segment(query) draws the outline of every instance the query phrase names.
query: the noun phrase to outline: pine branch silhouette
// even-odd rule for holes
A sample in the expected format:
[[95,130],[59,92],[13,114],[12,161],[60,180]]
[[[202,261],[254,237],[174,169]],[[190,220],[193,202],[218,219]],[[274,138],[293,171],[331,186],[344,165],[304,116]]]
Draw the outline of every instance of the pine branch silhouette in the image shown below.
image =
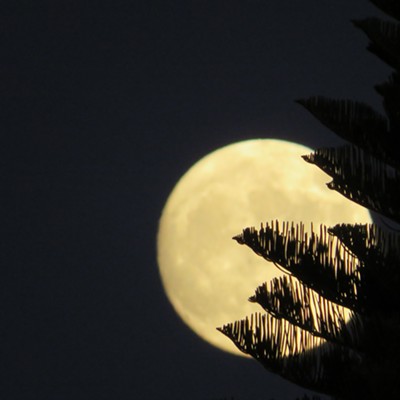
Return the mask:
[[354,25],[362,30],[371,41],[367,49],[387,63],[387,64],[395,69],[400,69],[400,56],[397,49],[400,47],[400,28],[398,24],[390,21],[383,21],[377,18],[370,18],[362,20],[353,20]]
[[[249,300],[260,305],[265,313],[256,313],[242,320],[227,324],[217,329],[227,336],[241,351],[252,356],[269,370],[301,386],[342,399],[364,399],[397,398],[400,391],[399,371],[400,367],[400,315],[398,306],[400,298],[400,234],[382,229],[374,224],[349,224],[345,222],[332,227],[321,226],[306,233],[303,224],[273,221],[258,229],[249,226],[233,238],[240,244],[248,246],[259,256],[273,263],[287,273],[283,277],[261,284]],[[388,21],[372,18],[353,21],[354,25],[365,33],[369,40],[368,50],[395,70],[387,81],[374,87],[382,99],[386,116],[380,114],[364,103],[351,100],[337,100],[316,96],[296,101],[316,117],[320,122],[350,144],[341,147],[320,149],[302,158],[317,166],[330,176],[332,181],[327,185],[349,199],[400,224],[400,159],[398,155],[398,138],[400,134],[400,15],[400,2],[396,0],[371,0],[393,20]]]
[[[360,373],[363,360],[359,353],[345,347],[331,344],[285,321],[280,321],[268,314],[261,314],[257,313],[240,321],[225,325],[218,329],[233,341],[240,350],[252,356],[268,370],[274,373],[279,373],[282,377],[308,389],[326,393],[338,393],[345,390],[353,393],[358,390],[362,377]],[[339,382],[342,387],[337,387]],[[353,377],[351,382],[349,376]]]
[[[366,151],[380,160],[396,168],[400,167],[400,162],[397,156],[397,132],[390,129],[391,126],[387,118],[378,113],[371,107],[363,103],[349,100],[335,100],[322,97],[310,97],[312,98],[297,100],[297,102],[303,106],[324,125],[335,133],[340,137],[352,143],[361,149]],[[392,84],[388,81],[384,89],[380,89],[389,93],[392,88]]]
[[267,312],[277,319],[285,319],[290,323],[313,334],[313,335],[335,343],[355,349],[360,349],[359,337],[359,333],[362,329],[361,325],[362,321],[355,313],[351,313],[350,321],[346,323],[346,309],[336,305],[304,285],[290,276],[282,276],[260,286],[256,290],[255,295],[249,298],[249,301],[257,303]]
[[344,249],[340,242],[333,236],[328,233],[327,227],[321,225],[319,236],[313,230],[306,232],[303,224],[290,224],[283,222],[281,231],[278,222],[272,222],[258,231],[254,228],[245,228],[243,233],[234,237],[238,243],[247,245],[257,254],[265,259],[278,265],[297,278],[304,284],[329,300],[343,306],[357,310],[362,307],[357,296],[357,289],[360,285],[358,259]]
[[[397,222],[400,222],[400,211],[397,207],[400,201],[400,171],[388,166],[369,154],[354,146],[343,146],[338,148],[320,149],[309,155],[302,157],[308,162],[314,164],[334,179],[327,184],[328,188],[336,191],[351,200],[363,206],[379,213]],[[368,175],[368,179],[364,178]]]

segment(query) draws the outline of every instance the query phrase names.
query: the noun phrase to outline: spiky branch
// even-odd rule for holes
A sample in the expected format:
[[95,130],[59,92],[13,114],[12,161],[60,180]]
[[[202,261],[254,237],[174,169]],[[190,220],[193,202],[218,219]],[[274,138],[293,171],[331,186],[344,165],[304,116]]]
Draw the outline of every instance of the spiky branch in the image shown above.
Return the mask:
[[362,321],[360,316],[342,307],[336,305],[309,288],[303,285],[291,276],[284,275],[269,282],[261,285],[256,289],[255,294],[248,300],[257,303],[266,311],[274,317],[278,319],[285,319],[291,324],[307,331],[313,335],[334,343],[349,347],[355,349],[361,350],[360,335],[362,331]]
[[370,44],[368,46],[368,50],[379,57],[390,66],[396,69],[400,69],[400,55],[398,51],[400,47],[400,25],[397,23],[389,21],[383,21],[377,18],[369,18],[362,20],[354,20],[353,22],[355,26],[359,28],[367,35],[370,40]]
[[400,172],[397,170],[384,164],[374,157],[354,146],[343,146],[336,148],[327,148],[319,149],[309,155],[302,156],[308,162],[314,164],[333,178],[333,179],[327,186],[331,189],[335,190],[349,199],[363,206],[379,213],[397,222],[400,222],[400,210],[397,206],[400,202]]
[[297,278],[304,284],[318,292],[321,296],[342,306],[358,311],[363,308],[357,293],[360,284],[359,273],[360,266],[357,258],[345,250],[341,244],[336,238],[329,234],[326,227],[321,225],[319,236],[313,230],[306,232],[303,224],[295,224],[283,223],[281,231],[278,222],[272,222],[258,231],[254,228],[245,228],[242,233],[233,238],[240,244],[244,244],[251,248],[254,252],[267,260],[277,264]]
[[[270,315],[257,313],[240,321],[227,324],[217,329],[231,339],[238,349],[252,356],[271,372],[278,373],[284,378],[309,389],[335,395],[341,396],[343,391],[354,392],[353,387],[358,387],[359,381],[362,377],[362,372],[359,368],[362,363],[362,357],[356,352],[344,347],[328,343],[304,330],[283,321],[278,320]],[[349,376],[353,376],[353,380],[349,380]]]
[[397,134],[390,130],[387,118],[377,112],[371,107],[363,103],[349,100],[340,100],[330,99],[319,96],[315,96],[310,98],[297,100],[298,103],[302,105],[317,118],[320,122],[339,136],[366,151],[377,158],[388,164],[396,167],[400,167],[400,162],[397,156],[394,146],[397,141]]
[[[400,313],[398,307],[400,299],[400,236],[397,232],[389,234],[372,225],[355,225],[343,224],[328,228],[321,226],[318,235],[313,231],[306,233],[303,225],[283,224],[281,230],[277,222],[260,229],[248,228],[234,238],[238,243],[247,245],[258,255],[274,263],[289,274],[258,287],[250,300],[259,304],[267,311],[266,315],[257,314],[243,320],[226,325],[218,329],[231,339],[241,351],[253,356],[268,369],[300,385],[345,399],[362,398],[366,399],[397,398],[400,388],[398,376],[400,353]],[[400,134],[400,27],[398,23],[371,18],[361,21],[353,21],[370,39],[368,49],[395,70],[388,81],[375,87],[382,97],[386,116],[381,115],[366,104],[349,100],[333,100],[318,96],[298,101],[327,127],[353,145],[335,149],[321,149],[304,158],[319,167],[332,177],[332,182],[327,185],[350,199],[400,223],[400,159],[398,155],[398,141]],[[400,2],[396,0],[372,0],[372,2],[394,19],[400,20]],[[345,321],[343,306],[351,310],[353,317]]]

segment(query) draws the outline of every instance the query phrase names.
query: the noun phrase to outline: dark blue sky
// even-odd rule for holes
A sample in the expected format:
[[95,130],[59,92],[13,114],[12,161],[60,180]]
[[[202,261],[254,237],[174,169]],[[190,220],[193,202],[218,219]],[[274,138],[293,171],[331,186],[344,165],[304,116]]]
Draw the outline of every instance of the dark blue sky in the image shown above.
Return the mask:
[[269,399],[293,399],[304,391],[265,371],[257,362],[226,354],[204,343],[181,322],[164,295],[156,264],[155,242],[158,220],[165,201],[177,180],[194,162],[216,148],[245,138],[270,137],[292,140],[313,147],[339,142],[293,100],[315,94],[360,100],[380,108],[380,101],[372,86],[385,80],[390,70],[365,50],[367,39],[349,20],[381,14],[366,0],[194,1],[54,1],[11,1],[1,5],[0,108],[1,117],[0,176],[2,191],[0,307],[1,341],[0,398],[5,399],[100,399],[215,399],[232,396],[244,400]]

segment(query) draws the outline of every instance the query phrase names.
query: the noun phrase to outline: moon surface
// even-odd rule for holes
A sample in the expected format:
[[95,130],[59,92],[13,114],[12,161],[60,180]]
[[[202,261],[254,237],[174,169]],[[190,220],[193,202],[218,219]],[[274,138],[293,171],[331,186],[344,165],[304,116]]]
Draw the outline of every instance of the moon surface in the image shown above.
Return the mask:
[[162,282],[167,296],[178,315],[200,337],[220,349],[238,355],[243,355],[230,340],[215,329],[220,326],[243,318],[253,313],[261,311],[260,307],[247,300],[262,283],[282,274],[275,266],[259,257],[248,248],[237,244],[231,237],[240,233],[243,228],[252,226],[259,227],[261,222],[269,222],[273,220],[303,222],[306,228],[312,223],[317,227],[320,223],[330,226],[339,223],[370,223],[371,219],[368,210],[348,200],[336,192],[327,188],[326,183],[331,179],[318,168],[305,162],[300,156],[313,152],[310,148],[291,142],[272,139],[255,139],[232,144],[212,152],[193,165],[181,178],[172,191],[162,211],[157,238],[157,258]]

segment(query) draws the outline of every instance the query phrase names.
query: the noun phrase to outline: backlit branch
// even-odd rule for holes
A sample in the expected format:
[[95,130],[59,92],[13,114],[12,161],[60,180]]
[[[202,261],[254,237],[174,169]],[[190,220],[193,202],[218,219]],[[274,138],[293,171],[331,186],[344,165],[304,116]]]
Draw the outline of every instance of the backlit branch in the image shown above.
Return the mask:
[[359,289],[359,295],[366,299],[364,303],[367,312],[379,312],[383,314],[394,312],[398,312],[398,305],[400,301],[400,296],[398,288],[400,287],[400,272],[399,268],[400,252],[400,235],[395,232],[388,232],[381,229],[375,225],[361,225],[339,224],[329,229],[330,233],[338,237],[344,245],[350,251],[360,260],[362,267],[360,270],[360,275],[362,284]]
[[361,260],[365,263],[372,259],[379,258],[379,263],[382,264],[392,263],[396,260],[400,259],[400,235],[395,232],[389,232],[381,229],[375,224],[338,224],[333,227],[327,229],[329,233],[337,236],[344,245]]
[[[347,376],[353,373],[351,382],[352,386],[358,381],[353,372],[357,370],[362,360],[361,356],[356,352],[344,347],[325,342],[321,339],[312,335],[308,332],[298,328],[283,320],[278,320],[268,314],[261,315],[257,313],[243,320],[234,322],[217,329],[231,339],[236,346],[243,352],[252,356],[271,372],[278,373],[284,378],[302,386],[314,390],[326,393],[339,394],[344,388],[337,384],[347,382]],[[348,386],[345,390],[352,390]]]
[[255,295],[249,298],[249,301],[258,303],[268,312],[275,317],[279,319],[284,319],[294,325],[311,333],[312,335],[317,336],[329,341],[354,348],[360,348],[359,336],[362,331],[362,327],[361,318],[353,313],[349,319],[349,311],[342,307],[338,306],[324,298],[292,277],[282,276],[260,286],[256,290]]
[[337,148],[329,148],[319,149],[309,155],[302,157],[308,162],[317,165],[319,168],[332,177],[333,181],[327,184],[329,188],[335,190],[344,196],[357,203],[396,221],[400,223],[400,212],[397,206],[400,201],[400,173],[396,170],[387,166],[368,154],[358,148],[351,146],[344,146]]
[[382,161],[395,166],[400,166],[400,162],[393,146],[397,140],[397,135],[389,130],[389,124],[387,118],[376,111],[368,105],[350,100],[342,100],[330,99],[320,96],[316,96],[306,99],[301,99],[296,101],[303,106],[319,120],[322,124],[342,138],[367,151]]
[[312,229],[310,233],[305,232],[303,224],[296,224],[282,223],[282,230],[280,230],[278,222],[272,222],[271,225],[267,224],[258,231],[254,228],[245,228],[241,234],[234,237],[237,242],[249,246],[255,253],[269,261],[274,262],[293,275],[304,284],[318,292],[321,296],[356,312],[362,308],[357,290],[359,286],[359,262],[353,255],[346,251],[337,238],[329,234],[326,227],[321,224],[319,236]]

